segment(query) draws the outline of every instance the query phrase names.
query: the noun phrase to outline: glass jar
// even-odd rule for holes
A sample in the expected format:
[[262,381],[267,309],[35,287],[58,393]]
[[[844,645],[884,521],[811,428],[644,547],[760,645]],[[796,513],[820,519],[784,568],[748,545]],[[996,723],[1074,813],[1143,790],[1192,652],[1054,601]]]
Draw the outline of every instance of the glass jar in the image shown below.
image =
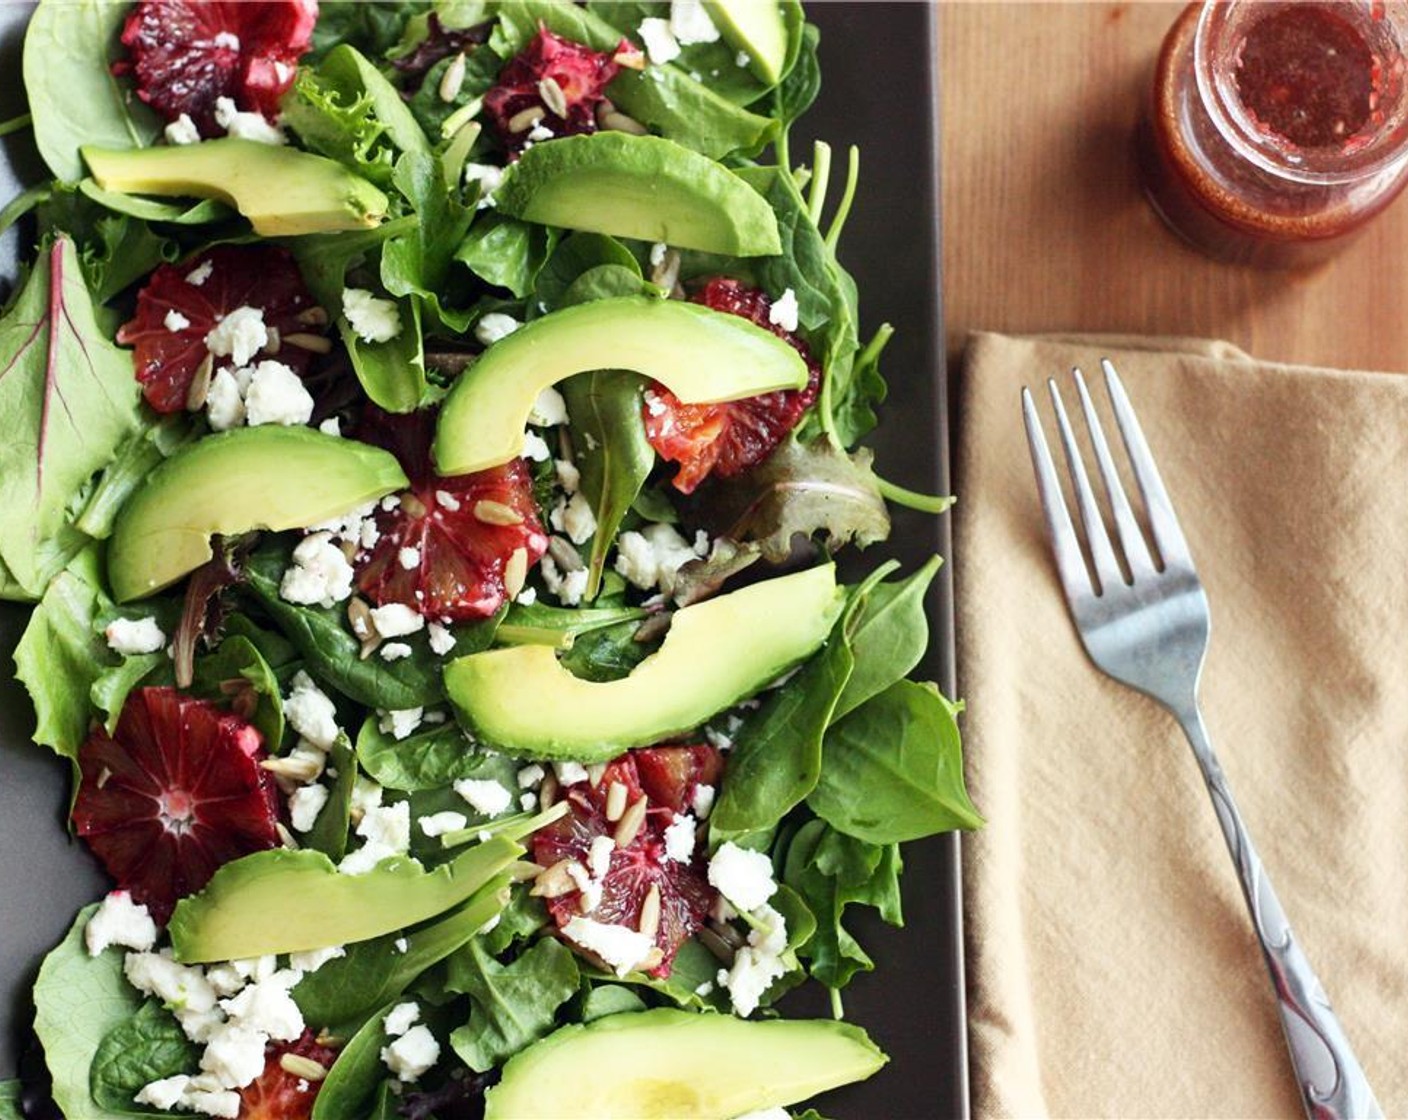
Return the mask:
[[1323,261],[1394,199],[1408,181],[1408,94],[1405,90],[1404,44],[1408,42],[1408,2],[1295,0],[1211,0],[1190,5],[1170,29],[1158,58],[1151,102],[1139,129],[1140,163],[1146,194],[1169,226],[1202,251],[1221,260],[1265,267],[1294,267]]

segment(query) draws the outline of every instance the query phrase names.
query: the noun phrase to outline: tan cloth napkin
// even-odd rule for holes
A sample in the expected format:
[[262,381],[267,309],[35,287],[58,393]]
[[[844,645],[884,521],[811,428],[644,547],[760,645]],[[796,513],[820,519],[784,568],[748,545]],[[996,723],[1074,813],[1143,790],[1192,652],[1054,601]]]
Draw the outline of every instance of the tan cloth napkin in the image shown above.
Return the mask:
[[1163,340],[977,337],[971,342],[961,383],[955,540],[960,689],[973,797],[990,823],[964,843],[973,1092],[977,1116],[1150,1117],[1295,1117],[1301,1113],[1269,985],[1220,832],[1194,760],[1174,722],[1151,702],[1103,677],[1084,656],[1054,576],[1019,413],[1019,386],[1041,386],[1042,415],[1049,418],[1044,381],[1083,366],[1108,418],[1098,360],[1108,355],[1122,374],[1163,474],[1212,604],[1212,643],[1201,689],[1205,715],[1233,789],[1295,930],[1339,1013],[1388,1116],[1408,1116],[1408,378],[1257,363],[1226,344]]

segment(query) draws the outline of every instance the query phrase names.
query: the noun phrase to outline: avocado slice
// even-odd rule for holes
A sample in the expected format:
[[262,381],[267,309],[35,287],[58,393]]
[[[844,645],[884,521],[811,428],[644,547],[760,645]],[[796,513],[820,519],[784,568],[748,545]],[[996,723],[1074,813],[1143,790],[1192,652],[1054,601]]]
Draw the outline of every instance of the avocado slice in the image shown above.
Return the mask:
[[184,963],[203,963],[314,949],[363,941],[420,923],[460,904],[491,883],[497,889],[496,877],[525,852],[521,844],[497,835],[429,872],[409,858],[393,858],[360,875],[341,874],[326,855],[313,849],[269,849],[222,865],[199,894],[179,900],[168,926],[176,959]]
[[118,603],[151,595],[173,583],[211,558],[211,534],[233,535],[257,529],[285,530],[316,524],[407,486],[407,479],[393,456],[382,449],[305,428],[270,425],[232,430],[185,445],[153,471],[119,511],[107,552],[108,578]]
[[185,145],[115,150],[84,146],[80,150],[100,188],[130,194],[215,198],[232,205],[251,222],[255,232],[266,237],[366,229],[378,225],[387,212],[389,200],[383,192],[336,161],[288,147],[274,146],[244,139],[226,138]]
[[743,1020],[728,1015],[662,1009],[614,1014],[587,1023],[564,1026],[511,1058],[504,1066],[500,1082],[486,1093],[485,1120],[555,1120],[566,1116],[612,1120],[667,1117],[673,1120],[722,1120],[797,1103],[829,1089],[869,1078],[887,1062],[887,1056],[856,1025],[832,1020]]
[[775,85],[781,80],[786,63],[788,46],[786,28],[780,5],[776,0],[708,0],[706,7],[724,39],[734,48],[747,54],[751,60],[749,68],[759,80],[769,85]]
[[577,373],[603,369],[630,369],[661,382],[686,404],[723,401],[784,389],[798,389],[806,383],[808,369],[797,351],[781,339],[738,316],[681,301],[629,296],[594,301],[561,309],[530,322],[489,347],[452,385],[438,421],[433,453],[439,472],[447,475],[464,474],[500,465],[522,454],[525,426],[541,390]]
[[602,131],[535,145],[523,154],[494,195],[496,208],[507,215],[542,224],[656,242],[719,254],[747,257],[780,254],[781,246],[775,214],[763,197],[724,165],[658,136]]
[[836,586],[834,567],[828,564],[768,580],[678,610],[660,648],[641,662],[626,678],[598,683],[575,677],[558,661],[551,646],[527,645],[497,649],[456,659],[444,669],[445,688],[465,723],[483,740],[528,756],[593,762],[608,760],[628,748],[650,744],[690,729],[761,688],[822,646],[845,598]]

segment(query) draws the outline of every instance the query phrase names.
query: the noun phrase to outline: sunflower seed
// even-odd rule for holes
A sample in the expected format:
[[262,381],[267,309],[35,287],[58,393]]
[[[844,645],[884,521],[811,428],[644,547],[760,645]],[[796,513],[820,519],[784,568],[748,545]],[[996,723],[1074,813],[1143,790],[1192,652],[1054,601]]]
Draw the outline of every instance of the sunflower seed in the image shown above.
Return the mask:
[[278,329],[272,326],[266,326],[267,341],[262,351],[269,355],[277,355],[280,351],[282,347],[282,338]]
[[96,785],[99,790],[103,789],[112,776],[112,772],[109,767],[103,766],[98,775],[96,781]]
[[213,374],[213,355],[208,353],[198,366],[188,391],[186,401],[186,408],[190,411],[199,411],[205,404],[208,394]]
[[280,1067],[286,1072],[293,1076],[312,1082],[322,1081],[327,1075],[328,1071],[326,1067],[314,1060],[305,1056],[290,1052],[286,1052],[280,1058]]
[[428,511],[426,506],[414,493],[406,492],[400,496],[400,508],[405,512],[407,516],[416,519],[424,517]]
[[456,100],[463,86],[467,70],[467,58],[465,52],[460,52],[451,62],[444,72],[440,81],[438,89],[439,98],[446,103],[451,103]]
[[638,930],[642,935],[653,938],[658,931],[661,917],[661,897],[658,884],[652,884],[642,904],[637,923]]
[[614,839],[618,848],[626,848],[636,839],[646,819],[647,800],[643,795],[627,808],[621,816],[614,833]]
[[718,938],[735,951],[743,947],[746,941],[736,928],[729,924],[715,921],[711,919],[706,927],[713,931]]
[[342,1041],[339,1037],[333,1034],[325,1028],[321,1028],[315,1038],[315,1042],[320,1046],[331,1047],[339,1047]]
[[599,786],[604,777],[607,766],[607,763],[596,763],[587,767],[588,779],[590,786],[594,788]]
[[476,519],[486,524],[501,526],[511,526],[521,524],[524,518],[517,510],[507,504],[490,499],[482,499],[474,503],[473,512]]
[[295,332],[283,337],[282,342],[295,347],[319,354],[331,353],[333,342],[325,336],[307,332]]
[[618,111],[611,110],[599,113],[598,118],[600,127],[604,130],[617,131],[634,135],[648,135],[648,130],[645,126],[635,119]]
[[634,46],[626,50],[621,50],[613,55],[612,61],[619,66],[636,70],[645,70],[645,54]]
[[658,287],[667,290],[672,290],[678,282],[681,264],[680,254],[674,249],[667,249],[659,263],[652,269],[651,282]]
[[376,633],[369,604],[363,599],[354,595],[348,602],[347,613],[349,624],[354,635],[363,640]]
[[300,846],[297,840],[288,829],[280,822],[276,822],[275,827],[276,833],[283,847],[293,850],[298,850]]
[[320,763],[310,758],[274,757],[265,759],[260,762],[261,768],[277,776],[285,777],[299,782],[308,783],[316,779],[322,771],[323,767]]
[[506,598],[511,600],[516,598],[523,589],[527,574],[528,566],[528,555],[525,548],[519,547],[512,552],[504,568],[503,579]]
[[696,938],[723,964],[730,967],[734,962],[735,950],[708,926],[699,931]]
[[586,567],[583,559],[575,547],[563,537],[557,536],[551,536],[548,543],[548,554],[563,572],[573,572],[582,570]]
[[648,643],[664,636],[669,630],[673,616],[672,612],[663,611],[650,617],[643,621],[633,634],[633,641],[637,643]]
[[510,134],[528,131],[547,115],[546,109],[538,104],[520,111],[507,121],[507,130]]
[[545,810],[551,807],[557,800],[559,785],[558,781],[554,773],[549,772],[544,778],[539,788],[539,803],[540,809]]
[[627,787],[622,783],[613,781],[608,788],[605,803],[605,814],[608,821],[615,822],[620,820],[626,808],[628,793]]
[[303,325],[319,327],[327,326],[329,322],[329,316],[326,310],[317,304],[297,313],[296,318],[297,322]]
[[551,899],[560,897],[578,889],[568,868],[575,865],[579,867],[573,860],[563,859],[548,867],[537,876],[529,895]]
[[543,103],[552,114],[562,119],[566,119],[568,112],[568,106],[565,94],[558,82],[551,76],[546,76],[538,82],[537,87],[539,96]]

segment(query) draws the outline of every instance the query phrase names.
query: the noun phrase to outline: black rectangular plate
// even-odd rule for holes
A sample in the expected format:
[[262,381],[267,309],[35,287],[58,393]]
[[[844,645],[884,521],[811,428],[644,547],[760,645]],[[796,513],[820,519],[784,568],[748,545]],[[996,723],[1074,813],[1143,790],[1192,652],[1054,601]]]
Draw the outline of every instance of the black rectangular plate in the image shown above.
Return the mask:
[[[836,154],[831,197],[837,199],[849,144],[862,148],[861,189],[841,243],[841,257],[858,281],[864,332],[887,320],[898,328],[883,362],[891,390],[874,444],[879,472],[904,486],[947,492],[948,458],[940,283],[937,50],[934,7],[923,3],[810,3],[808,17],[821,28],[823,90],[818,103],[793,134],[792,159],[809,163],[812,137],[828,140]],[[877,963],[876,972],[860,975],[844,993],[847,1018],[865,1027],[891,1056],[891,1063],[871,1081],[828,1096],[826,1114],[875,1120],[924,1120],[969,1114],[957,839],[942,837],[905,846],[905,929],[895,930],[861,916],[848,922]],[[31,1016],[29,994],[42,953],[59,940],[79,907],[103,893],[104,879],[90,858],[68,839],[63,822],[68,777],[63,763],[29,741],[34,719],[26,695],[13,679],[10,657],[28,611],[0,603],[0,1078],[13,1075]],[[866,566],[893,555],[910,571],[936,550],[949,555],[948,520],[896,511],[894,539],[864,556]],[[29,5],[0,1],[0,122],[24,111],[19,48]],[[953,694],[951,583],[945,566],[931,595],[932,643],[923,673]],[[0,205],[43,174],[26,132],[0,141]],[[15,277],[21,250],[14,232],[0,241],[0,296]],[[830,1014],[823,997],[804,990],[787,999],[789,1014]]]

